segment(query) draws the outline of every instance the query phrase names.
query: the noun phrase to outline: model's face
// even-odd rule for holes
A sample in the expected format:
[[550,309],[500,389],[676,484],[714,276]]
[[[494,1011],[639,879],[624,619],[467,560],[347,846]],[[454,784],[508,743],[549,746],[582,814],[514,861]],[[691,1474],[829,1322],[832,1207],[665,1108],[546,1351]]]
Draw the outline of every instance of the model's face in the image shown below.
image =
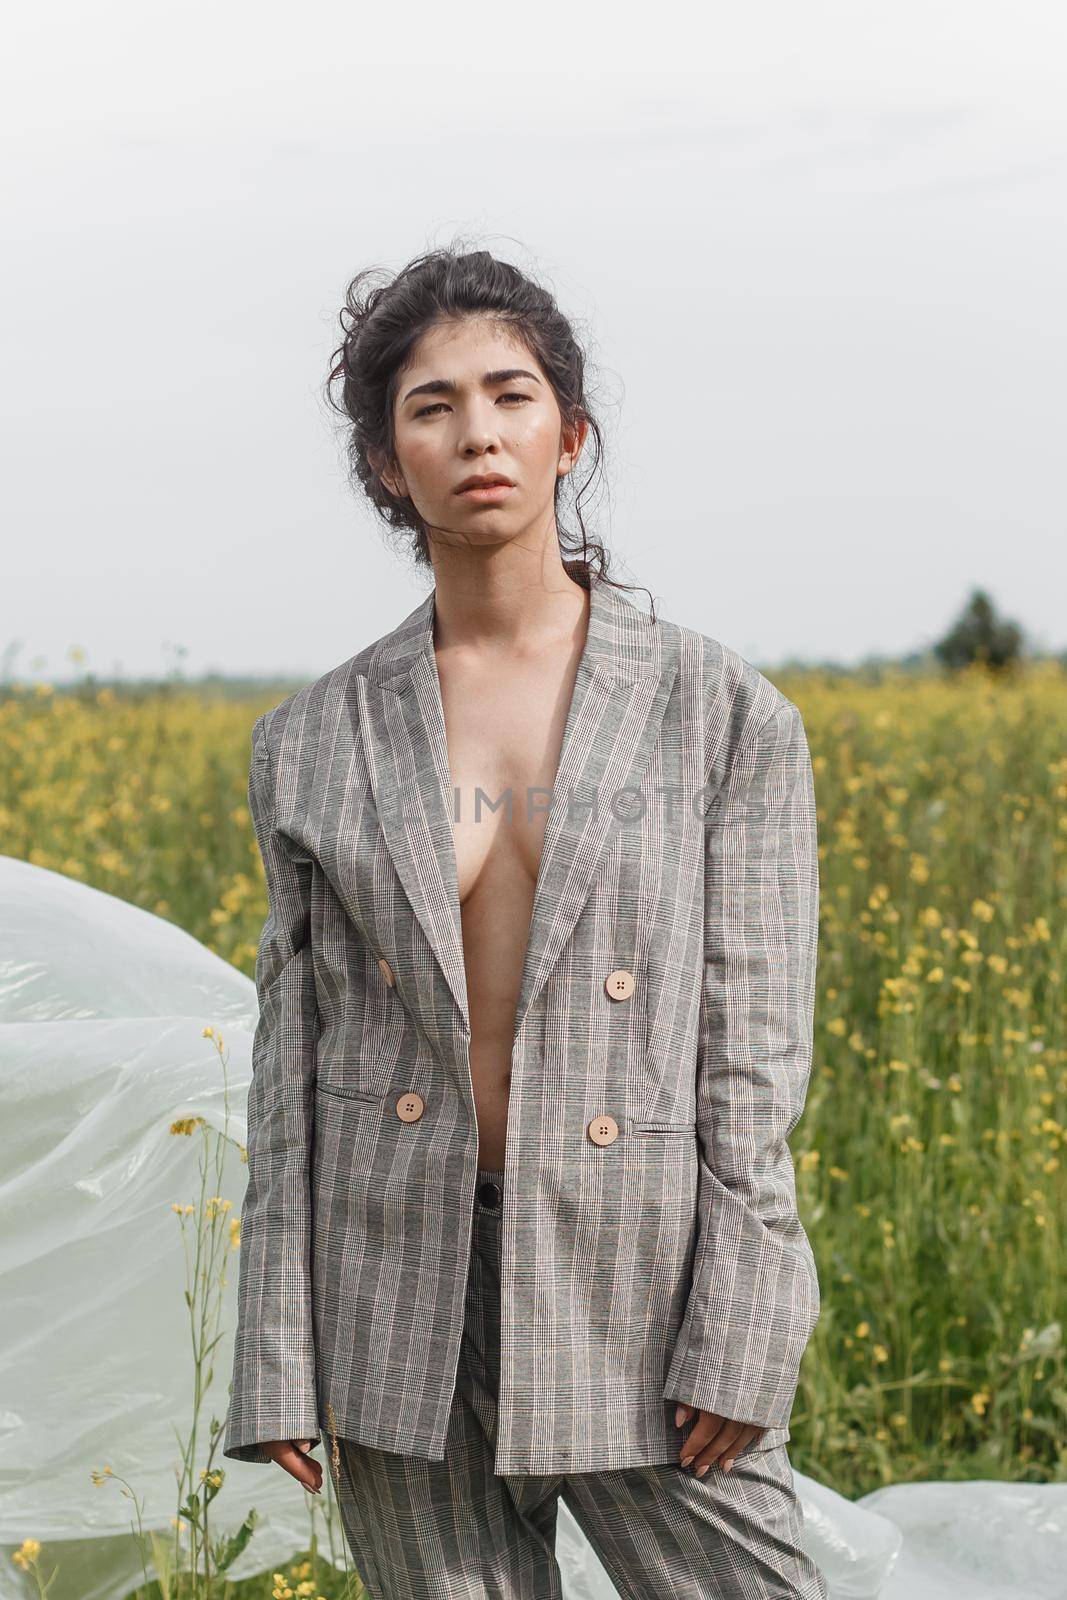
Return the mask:
[[[556,398],[541,366],[526,347],[490,323],[479,321],[436,326],[424,335],[398,385],[394,406],[395,449],[400,471],[383,471],[383,480],[394,494],[410,496],[430,535],[478,544],[500,543],[534,527],[554,528],[554,496],[557,477],[571,471],[589,425],[565,431]],[[513,486],[491,494],[457,492],[467,477],[504,475]]]

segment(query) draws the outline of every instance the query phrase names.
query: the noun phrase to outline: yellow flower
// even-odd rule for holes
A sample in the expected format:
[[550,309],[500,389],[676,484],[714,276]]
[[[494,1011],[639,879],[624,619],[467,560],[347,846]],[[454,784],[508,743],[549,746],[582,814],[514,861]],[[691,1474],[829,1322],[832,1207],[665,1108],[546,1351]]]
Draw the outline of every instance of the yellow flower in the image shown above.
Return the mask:
[[170,1125],[169,1132],[173,1135],[191,1135],[197,1127],[207,1127],[206,1120],[201,1115],[182,1119],[178,1119]]

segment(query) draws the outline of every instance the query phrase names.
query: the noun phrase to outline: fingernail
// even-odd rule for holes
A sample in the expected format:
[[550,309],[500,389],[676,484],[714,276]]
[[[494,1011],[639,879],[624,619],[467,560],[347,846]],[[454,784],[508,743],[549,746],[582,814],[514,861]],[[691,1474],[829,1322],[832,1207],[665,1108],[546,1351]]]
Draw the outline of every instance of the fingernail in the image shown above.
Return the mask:
[[685,1408],[680,1402],[676,1408],[675,1417],[675,1423],[676,1427],[680,1427],[683,1423],[685,1415]]
[[703,1477],[708,1470],[709,1464],[705,1464],[697,1470],[696,1475],[698,1477]]
[[735,1460],[731,1459],[724,1464],[724,1471],[729,1472],[732,1468]]
[[688,1466],[694,1458],[692,1454],[681,1457],[681,1466]]

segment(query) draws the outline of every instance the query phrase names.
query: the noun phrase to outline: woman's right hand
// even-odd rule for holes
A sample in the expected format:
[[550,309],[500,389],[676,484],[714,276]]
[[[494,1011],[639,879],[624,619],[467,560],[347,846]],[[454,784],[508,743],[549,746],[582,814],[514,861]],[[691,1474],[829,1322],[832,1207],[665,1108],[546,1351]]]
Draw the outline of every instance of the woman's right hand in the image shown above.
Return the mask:
[[304,1439],[295,1441],[280,1441],[264,1442],[263,1448],[269,1456],[311,1493],[321,1493],[323,1471],[322,1465],[310,1457],[311,1440]]

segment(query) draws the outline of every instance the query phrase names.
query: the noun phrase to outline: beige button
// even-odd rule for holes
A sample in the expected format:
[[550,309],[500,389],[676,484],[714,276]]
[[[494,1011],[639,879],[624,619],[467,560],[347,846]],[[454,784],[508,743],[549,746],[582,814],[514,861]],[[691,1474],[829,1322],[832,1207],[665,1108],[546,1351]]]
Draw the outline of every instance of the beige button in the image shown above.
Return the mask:
[[613,1000],[621,1000],[629,998],[634,991],[635,981],[633,974],[625,969],[617,969],[610,973],[605,981],[605,990]]
[[607,1145],[615,1141],[619,1133],[619,1128],[617,1123],[611,1115],[605,1114],[593,1119],[588,1126],[589,1136],[593,1142],[599,1145]]
[[425,1104],[421,1096],[415,1092],[408,1092],[396,1102],[396,1111],[399,1118],[406,1122],[413,1122],[421,1118],[425,1108]]
[[383,957],[379,959],[378,964],[386,982],[390,987],[395,986],[396,981],[394,973],[386,959]]

